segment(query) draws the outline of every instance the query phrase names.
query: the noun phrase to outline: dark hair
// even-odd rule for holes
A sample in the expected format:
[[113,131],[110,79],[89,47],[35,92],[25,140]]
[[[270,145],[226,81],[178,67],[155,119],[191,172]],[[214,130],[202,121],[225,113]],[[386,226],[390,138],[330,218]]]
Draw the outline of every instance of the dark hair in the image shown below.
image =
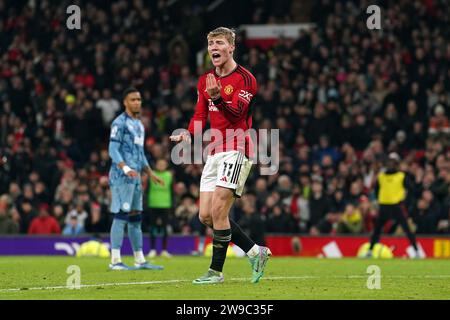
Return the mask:
[[189,193],[186,193],[182,195],[181,200],[182,201],[184,201],[186,199],[190,199],[195,202],[195,200],[196,200],[194,196]]
[[137,88],[133,87],[128,87],[128,88],[124,90],[122,97],[122,100],[125,100],[128,95],[128,94],[136,92],[140,92],[139,91]]

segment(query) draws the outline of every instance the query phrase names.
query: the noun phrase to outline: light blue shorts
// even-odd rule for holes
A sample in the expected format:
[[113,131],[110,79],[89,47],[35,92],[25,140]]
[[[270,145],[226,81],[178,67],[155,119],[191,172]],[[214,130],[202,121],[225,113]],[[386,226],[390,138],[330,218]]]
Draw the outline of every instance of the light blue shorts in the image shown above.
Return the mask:
[[112,186],[110,186],[112,198],[110,210],[112,213],[136,211],[143,211],[143,195],[142,188],[141,184],[136,184],[123,184]]

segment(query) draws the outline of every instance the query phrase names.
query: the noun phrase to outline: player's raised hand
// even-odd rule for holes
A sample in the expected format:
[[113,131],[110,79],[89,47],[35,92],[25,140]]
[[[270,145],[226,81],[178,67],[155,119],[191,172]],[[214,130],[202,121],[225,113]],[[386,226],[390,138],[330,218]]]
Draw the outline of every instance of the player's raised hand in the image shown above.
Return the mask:
[[217,82],[213,74],[209,73],[206,78],[206,90],[212,100],[215,100],[219,98],[220,97],[221,87],[222,89],[221,85],[220,80],[218,81]]

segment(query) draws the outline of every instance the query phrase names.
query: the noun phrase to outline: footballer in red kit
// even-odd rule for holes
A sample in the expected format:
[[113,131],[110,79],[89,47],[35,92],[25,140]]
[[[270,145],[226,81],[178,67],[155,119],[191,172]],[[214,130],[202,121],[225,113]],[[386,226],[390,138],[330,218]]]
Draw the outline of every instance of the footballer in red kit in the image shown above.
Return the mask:
[[[219,76],[214,69],[209,71],[201,76],[197,84],[198,98],[195,113],[190,122],[188,131],[194,136],[194,122],[201,124],[201,130],[205,127],[208,116],[209,115],[212,129],[216,129],[221,131],[223,139],[214,141],[210,147],[210,153],[224,152],[228,151],[237,150],[245,154],[248,159],[251,155],[253,145],[250,136],[245,132],[252,127],[252,120],[251,111],[253,99],[257,91],[257,82],[253,75],[245,68],[237,64],[235,68],[228,74],[223,76]],[[217,100],[213,101],[207,92],[206,87],[206,80],[209,74],[214,76],[215,80],[220,83],[221,93]],[[232,129],[235,136],[239,135],[246,140],[239,144],[238,138],[233,139],[226,131]],[[233,142],[228,145],[227,142]]]
[[[208,33],[208,52],[214,68],[200,77],[197,87],[198,97],[195,112],[190,122],[188,130],[191,135],[202,135],[209,115],[211,127],[211,142],[207,159],[204,166],[200,182],[200,203],[199,218],[201,222],[213,229],[213,251],[212,260],[209,270],[202,276],[194,280],[193,284],[209,284],[220,283],[225,280],[222,272],[228,246],[231,241],[245,252],[249,259],[252,270],[252,283],[258,283],[262,276],[271,253],[269,248],[258,245],[244,233],[237,223],[229,218],[229,213],[236,197],[240,197],[251,168],[252,142],[248,131],[252,126],[251,110],[254,97],[257,92],[257,85],[256,80],[252,74],[234,61],[233,54],[235,47],[235,34],[233,30],[224,27],[220,27]],[[186,133],[169,137],[173,141],[191,141],[190,135]]]

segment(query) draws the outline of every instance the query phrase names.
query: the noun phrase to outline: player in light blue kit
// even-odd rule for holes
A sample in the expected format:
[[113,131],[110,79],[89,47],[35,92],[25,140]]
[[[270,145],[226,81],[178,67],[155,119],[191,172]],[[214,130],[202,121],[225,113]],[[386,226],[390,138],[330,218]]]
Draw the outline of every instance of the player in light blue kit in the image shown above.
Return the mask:
[[[142,249],[143,243],[141,226],[143,205],[142,204],[143,199],[140,172],[144,170],[155,183],[164,184],[162,180],[154,174],[147,161],[144,151],[144,127],[139,118],[142,103],[141,96],[138,90],[132,87],[125,90],[123,97],[123,102],[126,110],[114,120],[111,126],[109,153],[112,163],[109,175],[109,182],[112,196],[111,211],[114,215],[111,231],[111,263],[108,267],[112,270],[163,269],[163,267],[151,264],[145,260]],[[121,262],[121,249],[126,224],[128,227],[128,233],[134,254],[135,266],[131,267]]]

